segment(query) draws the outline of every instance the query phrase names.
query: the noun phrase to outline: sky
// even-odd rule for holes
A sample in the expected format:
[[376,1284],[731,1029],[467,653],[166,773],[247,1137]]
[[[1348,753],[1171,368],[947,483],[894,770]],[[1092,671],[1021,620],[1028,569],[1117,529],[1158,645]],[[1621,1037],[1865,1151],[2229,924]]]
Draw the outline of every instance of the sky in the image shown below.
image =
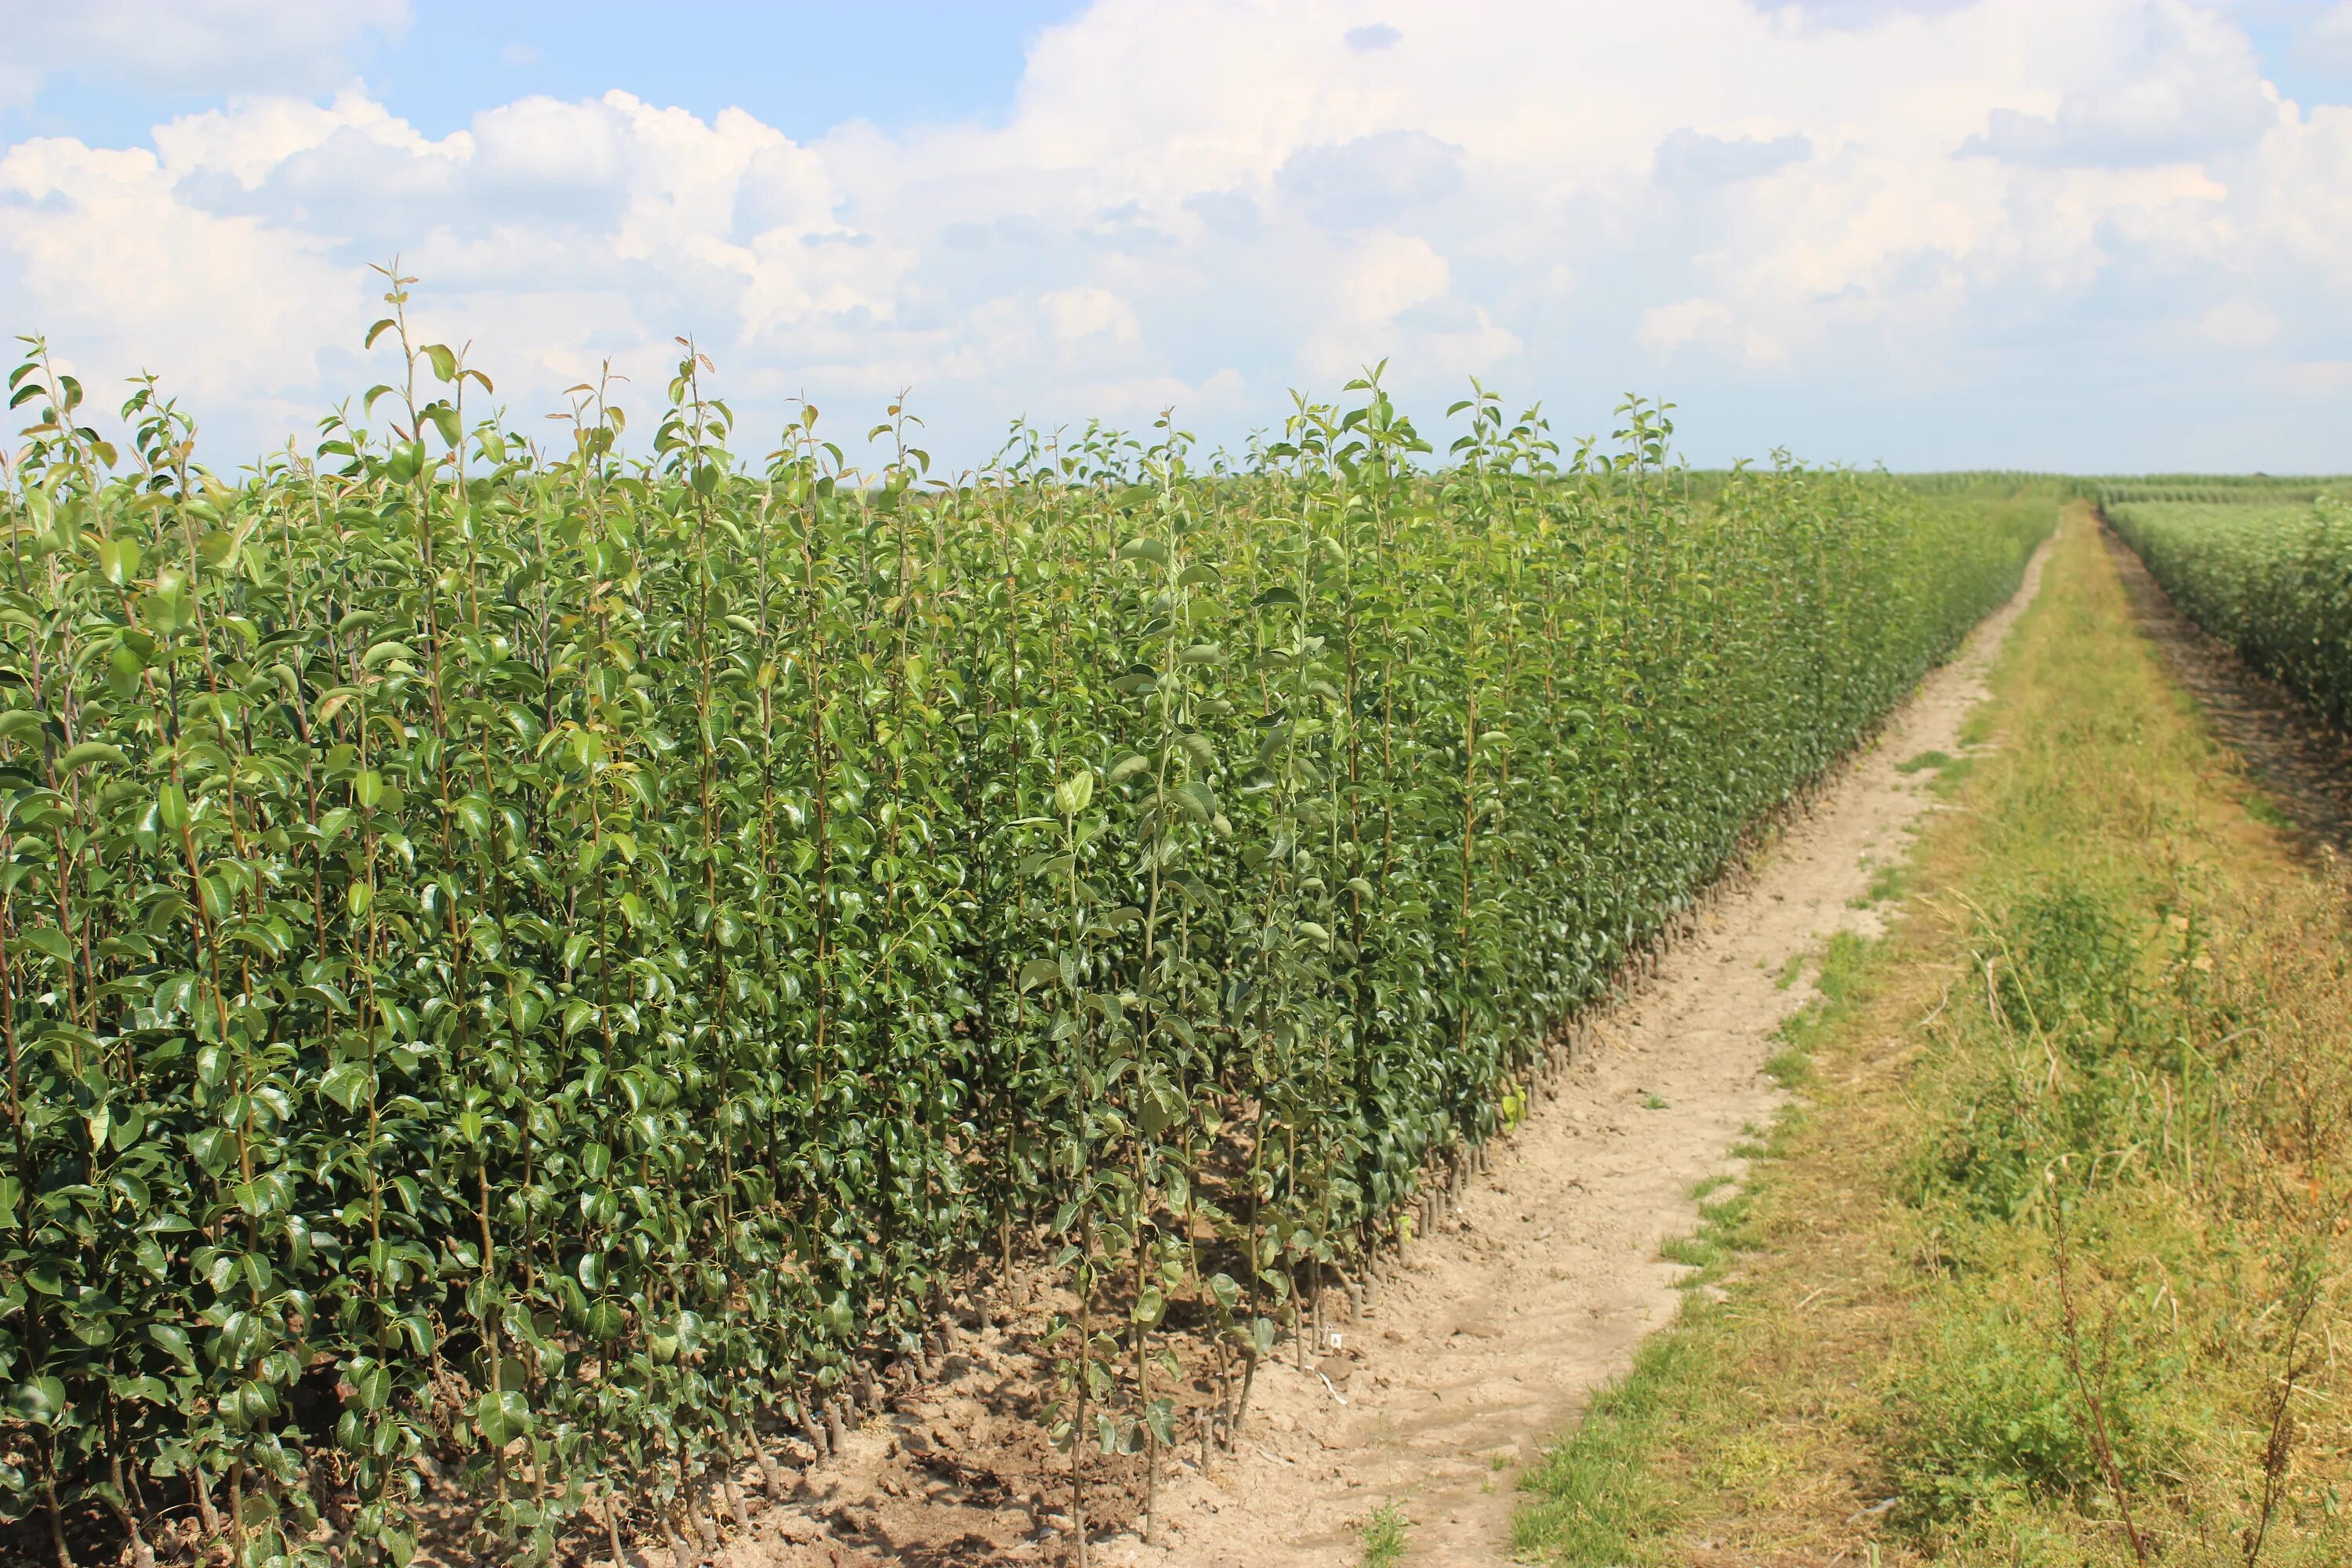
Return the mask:
[[1707,466],[1783,448],[1811,461],[2102,472],[2352,470],[2352,0],[1185,0],[632,5],[390,0],[0,0],[0,331],[41,334],[103,405],[121,378],[152,370],[199,419],[199,456],[229,473],[398,368],[362,342],[383,288],[368,265],[399,257],[422,335],[464,345],[525,430],[607,365],[645,431],[687,334],[711,358],[753,460],[805,398],[857,463],[879,461],[864,435],[902,390],[942,472],[985,463],[1013,420],[1145,428],[1160,416],[1229,448],[1382,360],[1389,387],[1433,432],[1473,376],[1570,436],[1605,431],[1624,392],[1673,399],[1684,453]]

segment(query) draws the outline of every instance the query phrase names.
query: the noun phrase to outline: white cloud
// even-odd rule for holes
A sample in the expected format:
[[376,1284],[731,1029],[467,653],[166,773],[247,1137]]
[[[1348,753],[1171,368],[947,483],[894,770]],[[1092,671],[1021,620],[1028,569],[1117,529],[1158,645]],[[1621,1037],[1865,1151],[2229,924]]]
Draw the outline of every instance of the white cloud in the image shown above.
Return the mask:
[[1390,237],[1365,243],[1340,289],[1352,325],[1374,326],[1391,321],[1408,308],[1444,296],[1451,284],[1451,266],[1430,243],[1418,237]]
[[1718,137],[1685,127],[1673,132],[1659,144],[1654,164],[1656,179],[1668,185],[1717,185],[1762,177],[1811,156],[1810,141],[1801,135]]
[[[173,174],[150,152],[94,151],[65,140],[21,142],[0,156],[0,206],[8,210],[0,230],[0,296],[27,330],[48,324],[58,349],[91,376],[125,376],[148,367],[166,374],[201,416],[225,415],[238,437],[259,436],[249,413],[255,405],[310,404],[322,393],[320,349],[347,338],[367,292],[352,270],[331,258],[327,241],[269,227],[255,217],[209,215],[177,199]],[[213,457],[228,467],[250,454],[232,448]]]
[[[1896,5],[1681,0],[1677,27],[1604,0],[1491,0],[1467,19],[1458,1],[1103,0],[1037,38],[1013,110],[999,126],[940,125],[894,136],[856,121],[802,142],[738,109],[705,118],[625,93],[488,105],[452,134],[427,138],[355,86],[324,96],[246,96],[155,129],[152,152],[26,141],[0,153],[0,327],[45,331],[92,369],[157,368],[247,437],[373,378],[353,349],[374,290],[363,264],[401,253],[433,331],[465,338],[523,414],[611,358],[647,396],[683,331],[711,351],[748,421],[775,416],[796,393],[854,405],[910,385],[942,456],[984,453],[1004,419],[1196,409],[1204,434],[1227,440],[1283,412],[1288,384],[1324,389],[1385,355],[1405,396],[1442,403],[1468,372],[1591,406],[1626,384],[1667,385],[1693,413],[1760,387],[1979,393],[2081,353],[2200,353],[2280,398],[2325,396],[2326,375],[2281,367],[2352,361],[2352,110],[2284,104],[2229,12],[2178,0],[1980,0]],[[1813,405],[1783,394],[1725,437],[1752,450],[1789,438]],[[319,60],[398,12],[353,5]]]
[[1355,138],[1344,143],[1307,145],[1292,153],[1275,174],[1276,187],[1318,224],[1334,229],[1370,229],[1391,226],[1418,210],[1463,190],[1463,148],[1416,130],[1390,130]]
[[1707,336],[1728,336],[1736,328],[1736,321],[1729,310],[1710,299],[1694,298],[1656,306],[1643,311],[1637,330],[1643,341],[1651,347],[1667,351],[1682,348]]
[[2282,327],[2278,317],[2265,306],[2249,300],[2231,300],[2211,307],[2198,317],[2194,329],[2199,335],[2225,349],[2261,349],[2275,340]]
[[1933,15],[1963,7],[1975,0],[1753,0],[1758,9],[1798,30],[1859,30],[1910,16]]
[[1065,343],[1076,343],[1099,335],[1125,344],[1141,342],[1140,323],[1132,307],[1114,294],[1098,288],[1082,287],[1051,292],[1039,301],[1056,338]]
[[425,140],[362,93],[345,89],[323,106],[300,99],[276,97],[238,100],[231,108],[185,116],[155,128],[152,139],[164,167],[173,174],[226,174],[243,190],[255,190],[296,155],[315,148],[345,131],[355,132],[363,142],[381,147],[403,163],[430,153]]
[[1967,142],[1963,151],[2023,163],[2062,167],[2129,167],[2187,162],[2235,150],[2255,140],[2279,116],[2278,95],[2264,82],[2249,40],[2226,18],[2180,4],[2148,4],[2134,25],[2110,32],[2091,79],[2066,88],[2048,114],[1992,108],[1984,132]]
[[2326,68],[2352,71],[2352,0],[2336,0],[2307,23],[2296,40],[2296,51],[2308,60]]
[[0,63],[0,109],[30,103],[46,82],[58,75],[97,75],[145,90],[188,94],[225,94],[262,90],[310,92],[334,87],[349,75],[354,45],[368,33],[398,37],[410,22],[407,0],[85,0],[79,4],[56,4],[49,0],[0,0],[0,38],[6,39],[5,63]]

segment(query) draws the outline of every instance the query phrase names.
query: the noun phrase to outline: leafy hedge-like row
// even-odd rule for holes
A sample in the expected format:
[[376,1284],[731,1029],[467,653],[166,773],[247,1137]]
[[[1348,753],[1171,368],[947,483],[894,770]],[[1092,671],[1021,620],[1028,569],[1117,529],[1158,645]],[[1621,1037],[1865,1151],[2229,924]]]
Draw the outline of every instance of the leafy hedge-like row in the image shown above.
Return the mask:
[[1181,1297],[1244,1360],[1270,1347],[1294,1287],[1379,1245],[1433,1162],[1483,1136],[1538,1044],[1721,866],[1748,827],[1843,752],[2016,580],[2048,509],[1929,504],[1889,479],[1793,468],[1738,476],[1696,509],[1661,476],[1668,426],[1634,404],[1620,456],[1559,461],[1540,424],[1474,398],[1445,468],[1370,382],[1346,410],[1305,405],[1243,471],[1202,467],[1180,433],[1016,438],[986,475],[929,486],[898,410],[875,434],[895,457],[854,483],[810,409],[756,472],[730,456],[734,421],[689,350],[645,462],[622,460],[619,416],[583,391],[555,458],[478,414],[489,384],[394,316],[398,384],[324,423],[317,462],[282,455],[232,489],[192,468],[186,420],[148,384],[131,399],[136,451],[118,464],[39,351],[11,384],[35,425],[7,495],[0,578],[0,1010],[10,1123],[0,1189],[0,1499],[36,1526],[104,1506],[124,1531],[195,1509],[252,1562],[309,1555],[318,1513],[357,1549],[406,1555],[422,1455],[436,1454],[480,1500],[482,1530],[533,1554],[598,1490],[673,1510],[868,1359],[913,1351],[943,1268],[1039,1233],[1081,1304],[1061,1363],[1061,1439],[1158,1450],[1181,1416],[1152,1335]]
[[2252,666],[2294,689],[2338,728],[2352,728],[2352,510],[2324,495],[2309,505],[2240,504],[2109,500],[2105,514],[2183,612],[2238,649]]

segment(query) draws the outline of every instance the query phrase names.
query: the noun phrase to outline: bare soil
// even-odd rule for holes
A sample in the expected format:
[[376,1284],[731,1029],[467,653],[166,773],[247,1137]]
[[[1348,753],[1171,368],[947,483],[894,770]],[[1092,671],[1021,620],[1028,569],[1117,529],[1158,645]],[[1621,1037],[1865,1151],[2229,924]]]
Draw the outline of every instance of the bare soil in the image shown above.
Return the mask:
[[2352,740],[2326,725],[2288,689],[2250,668],[2230,647],[2182,615],[2135,552],[2103,523],[2102,534],[2114,558],[2142,631],[2155,644],[2175,680],[2194,697],[2219,738],[2266,787],[2266,797],[2301,834],[2339,854],[2352,853]]

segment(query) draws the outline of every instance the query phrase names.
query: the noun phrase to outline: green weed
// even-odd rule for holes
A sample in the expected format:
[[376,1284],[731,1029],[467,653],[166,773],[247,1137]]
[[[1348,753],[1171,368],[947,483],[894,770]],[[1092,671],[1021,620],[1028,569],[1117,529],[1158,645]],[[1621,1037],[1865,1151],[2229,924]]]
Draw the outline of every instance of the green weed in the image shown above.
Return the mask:
[[1368,1520],[1361,1531],[1364,1568],[1392,1568],[1403,1561],[1409,1543],[1409,1520],[1398,1503],[1391,1501],[1382,1505]]

